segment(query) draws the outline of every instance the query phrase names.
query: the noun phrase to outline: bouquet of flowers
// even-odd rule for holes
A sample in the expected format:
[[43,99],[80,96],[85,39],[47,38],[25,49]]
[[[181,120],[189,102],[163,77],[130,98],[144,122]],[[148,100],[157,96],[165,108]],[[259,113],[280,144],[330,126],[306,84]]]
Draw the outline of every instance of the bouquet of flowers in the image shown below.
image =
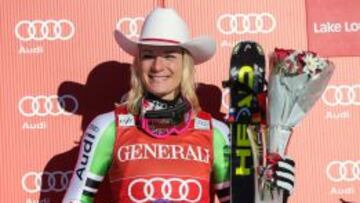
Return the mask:
[[[329,61],[319,57],[312,52],[280,49],[276,49],[272,58],[272,68],[269,79],[268,92],[268,100],[267,117],[268,127],[267,132],[263,133],[267,136],[265,153],[267,158],[263,155],[262,161],[257,163],[254,161],[256,169],[257,167],[260,174],[256,183],[258,190],[256,197],[256,203],[283,203],[284,194],[282,190],[273,189],[271,182],[271,170],[273,165],[280,156],[284,157],[289,140],[293,129],[314,105],[316,101],[320,98],[326,87],[332,75],[335,66]],[[248,133],[253,134],[254,130],[248,129]]]
[[269,80],[268,98],[268,118],[269,132],[268,139],[269,146],[268,153],[276,153],[281,156],[285,156],[287,146],[292,130],[301,120],[314,105],[316,101],[320,98],[326,87],[332,75],[335,66],[329,61],[319,57],[314,52],[301,52],[293,50],[275,49],[273,60],[273,66]]

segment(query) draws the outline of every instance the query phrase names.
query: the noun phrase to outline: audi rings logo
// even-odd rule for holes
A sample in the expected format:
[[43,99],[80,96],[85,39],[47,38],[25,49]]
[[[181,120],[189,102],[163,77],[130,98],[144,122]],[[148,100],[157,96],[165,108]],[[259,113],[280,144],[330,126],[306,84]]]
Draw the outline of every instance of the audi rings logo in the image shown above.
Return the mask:
[[[173,178],[165,179],[160,177],[156,177],[151,179],[144,179],[142,178],[134,180],[129,184],[128,191],[129,196],[132,201],[140,203],[152,201],[153,202],[159,199],[161,199],[172,202],[174,201],[197,202],[201,199],[202,195],[202,186],[197,180],[193,179],[188,179],[186,180],[178,178]],[[155,189],[160,188],[161,197],[155,197]],[[137,195],[140,194],[133,188],[142,188],[143,195],[141,196]],[[191,192],[196,194],[194,195],[189,193]]]
[[360,160],[354,161],[348,160],[344,160],[346,161],[333,161],[328,164],[326,168],[326,174],[329,179],[334,182],[339,182],[343,181],[347,182],[356,181],[360,181]]
[[29,193],[44,192],[62,192],[66,190],[70,181],[71,177],[73,171],[57,171],[49,172],[43,171],[45,172],[29,172],[24,175],[23,176],[21,182],[23,190]]
[[144,17],[136,17],[132,18],[128,17],[124,17],[119,20],[116,25],[116,29],[122,32],[123,33],[129,38],[139,37],[140,35],[140,30],[142,25],[144,21]]
[[74,36],[75,30],[75,25],[71,21],[66,19],[62,19],[58,20],[51,19],[49,20],[24,20],[17,23],[15,27],[15,34],[18,39],[22,41],[28,41],[33,40],[37,41],[48,40],[52,41],[55,40],[68,40]]
[[77,99],[71,95],[63,95],[59,97],[56,95],[47,96],[41,95],[39,96],[26,96],[21,98],[18,104],[18,108],[21,114],[27,117],[53,115],[51,116],[66,115],[70,115],[76,112],[79,106]]
[[253,13],[245,14],[240,13],[236,14],[224,14],[220,16],[217,20],[217,27],[220,32],[226,35],[235,34],[244,34],[248,33],[252,34],[257,33],[269,33],[274,31],[276,26],[276,19],[272,14],[268,13]]
[[329,85],[324,92],[322,96],[322,99],[325,104],[329,106],[339,106],[337,105],[346,106],[354,105],[356,106],[360,106],[360,84],[355,84],[357,85],[341,85],[337,86],[333,85]]

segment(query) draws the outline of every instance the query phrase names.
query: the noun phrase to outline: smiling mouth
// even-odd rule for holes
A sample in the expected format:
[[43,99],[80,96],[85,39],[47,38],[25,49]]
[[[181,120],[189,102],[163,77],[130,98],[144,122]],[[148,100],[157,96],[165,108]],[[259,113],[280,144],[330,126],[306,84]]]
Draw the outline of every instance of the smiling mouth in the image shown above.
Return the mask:
[[159,76],[149,75],[149,78],[154,80],[159,79],[166,79],[170,77],[171,76]]

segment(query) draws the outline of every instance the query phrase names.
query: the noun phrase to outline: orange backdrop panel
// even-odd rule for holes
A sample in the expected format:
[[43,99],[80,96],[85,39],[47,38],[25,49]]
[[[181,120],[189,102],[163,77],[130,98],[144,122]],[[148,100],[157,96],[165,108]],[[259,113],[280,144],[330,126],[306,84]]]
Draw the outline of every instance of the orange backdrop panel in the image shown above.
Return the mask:
[[[222,112],[227,112],[228,93],[221,86],[221,81],[227,79],[230,53],[233,45],[242,40],[255,40],[263,46],[268,56],[275,47],[299,49],[308,49],[309,40],[307,29],[308,9],[314,9],[308,1],[302,0],[236,0],[192,1],[188,0],[144,1],[140,0],[108,1],[101,2],[93,0],[83,1],[16,1],[1,2],[0,12],[1,82],[0,111],[2,129],[0,140],[1,149],[0,184],[0,202],[59,202],[66,188],[77,156],[78,143],[86,125],[98,114],[111,110],[114,102],[118,101],[128,88],[129,65],[132,61],[131,57],[118,48],[113,37],[113,31],[118,28],[130,37],[138,37],[144,17],[156,5],[164,3],[166,7],[174,7],[188,23],[194,37],[204,33],[216,39],[217,53],[210,61],[197,67],[197,80],[202,83],[217,85],[224,96],[215,99],[223,101]],[[314,108],[295,130],[289,148],[289,155],[296,159],[297,166],[296,173],[297,179],[295,192],[289,203],[315,202],[338,203],[340,198],[347,201],[360,202],[360,182],[359,173],[360,139],[357,135],[360,129],[360,58],[358,53],[351,57],[341,57],[342,53],[336,54],[336,50],[330,59],[336,64],[336,70],[329,86]],[[347,39],[355,48],[359,48],[359,30],[352,33],[355,37]],[[107,202],[107,198],[98,198],[96,202]],[[335,43],[329,40],[321,43]],[[106,194],[106,185],[102,191]],[[326,14],[322,21],[327,21]],[[330,20],[337,20],[335,15]]]

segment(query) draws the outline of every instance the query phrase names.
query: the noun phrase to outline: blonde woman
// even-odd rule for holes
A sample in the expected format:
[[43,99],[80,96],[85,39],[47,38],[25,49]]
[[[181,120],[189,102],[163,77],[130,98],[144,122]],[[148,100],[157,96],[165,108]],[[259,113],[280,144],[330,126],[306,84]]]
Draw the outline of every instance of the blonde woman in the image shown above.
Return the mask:
[[226,125],[212,118],[211,115],[201,110],[194,88],[194,65],[202,63],[210,59],[215,53],[215,41],[206,37],[190,38],[187,25],[179,15],[172,9],[157,8],[148,15],[144,23],[140,37],[136,41],[128,39],[124,34],[116,31],[115,36],[117,42],[122,49],[134,57],[133,66],[131,72],[131,89],[125,102],[117,106],[114,111],[97,116],[89,125],[84,134],[77,163],[70,185],[62,203],[77,202],[88,203],[93,201],[99,186],[105,175],[109,173],[113,202],[121,203],[136,202],[212,202],[216,193],[220,202],[230,202],[229,185],[229,146],[228,135],[229,131]]

